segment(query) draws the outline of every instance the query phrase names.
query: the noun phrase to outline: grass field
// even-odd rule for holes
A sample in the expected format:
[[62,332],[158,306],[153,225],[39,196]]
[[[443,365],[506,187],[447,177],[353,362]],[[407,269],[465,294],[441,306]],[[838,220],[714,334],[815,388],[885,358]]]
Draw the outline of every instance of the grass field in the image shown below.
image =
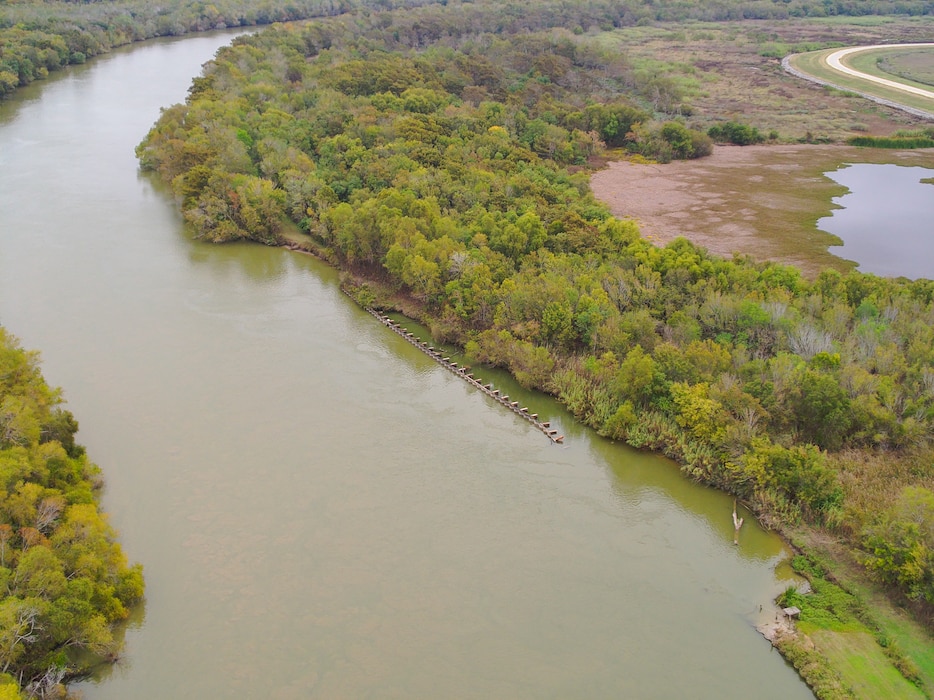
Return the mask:
[[928,633],[913,619],[909,613],[894,606],[880,590],[870,587],[857,571],[850,570],[847,579],[847,586],[863,600],[871,608],[874,621],[885,635],[912,661],[925,688],[934,693],[934,646]]
[[878,67],[887,74],[896,76],[928,86],[934,89],[934,56],[926,52],[906,52],[897,54],[881,59],[878,63]]
[[867,700],[897,698],[901,700],[923,700],[926,696],[923,692],[900,675],[882,652],[872,635],[867,632],[842,632],[819,630],[807,634],[820,652],[829,658],[835,668],[841,675],[845,684],[852,689],[856,697]]

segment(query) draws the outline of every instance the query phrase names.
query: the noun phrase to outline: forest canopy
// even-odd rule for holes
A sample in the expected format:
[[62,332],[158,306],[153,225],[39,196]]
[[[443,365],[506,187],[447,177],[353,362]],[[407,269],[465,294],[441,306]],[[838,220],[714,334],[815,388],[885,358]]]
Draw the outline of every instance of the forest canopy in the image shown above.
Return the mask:
[[[179,36],[192,32],[261,25],[339,14],[369,4],[364,0],[219,0],[212,3],[186,0],[153,3],[146,0],[50,1],[4,1],[0,2],[0,99],[17,88],[44,78],[68,65],[82,64],[88,59],[127,44],[157,37]],[[396,7],[394,0],[381,0],[382,7]],[[400,4],[415,5],[419,0],[403,0]]]
[[[433,5],[444,8],[475,3],[440,0],[214,0],[170,0],[158,3],[141,0],[0,0],[0,98],[63,67],[82,63],[113,48],[154,37],[177,36],[196,31],[263,25],[344,14],[357,10],[367,11]],[[514,33],[520,29],[531,31],[558,26],[605,30],[654,22],[721,21],[748,19],[776,20],[799,17],[882,15],[929,15],[934,13],[934,3],[929,0],[855,0],[832,2],[825,0],[721,0],[717,3],[658,0],[653,2],[604,0],[589,2],[551,3],[541,12],[527,4],[518,12],[507,10],[500,30]]]

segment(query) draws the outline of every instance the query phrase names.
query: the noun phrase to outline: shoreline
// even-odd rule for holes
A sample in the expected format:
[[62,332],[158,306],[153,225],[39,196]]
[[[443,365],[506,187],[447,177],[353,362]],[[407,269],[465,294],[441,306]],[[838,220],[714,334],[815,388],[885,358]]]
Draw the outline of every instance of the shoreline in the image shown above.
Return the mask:
[[744,146],[716,146],[712,155],[701,159],[660,164],[639,164],[624,160],[609,161],[604,169],[592,173],[590,183],[595,196],[609,207],[615,217],[635,219],[644,238],[662,246],[681,236],[718,256],[748,255],[759,261],[772,261],[798,267],[804,276],[812,278],[827,267],[844,272],[855,268],[856,264],[830,252],[829,247],[841,243],[838,238],[817,228],[817,221],[838,207],[831,200],[847,191],[824,174],[848,163],[894,162],[898,164],[934,166],[934,148],[903,151],[868,149],[836,144],[765,144]]

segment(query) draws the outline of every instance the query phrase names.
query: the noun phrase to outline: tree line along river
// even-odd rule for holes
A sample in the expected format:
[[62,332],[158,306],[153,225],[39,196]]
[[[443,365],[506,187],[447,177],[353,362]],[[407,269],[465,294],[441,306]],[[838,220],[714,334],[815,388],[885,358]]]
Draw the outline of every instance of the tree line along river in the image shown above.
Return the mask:
[[729,497],[687,482],[670,462],[601,439],[574,424],[553,400],[524,392],[499,373],[486,372],[483,377],[559,428],[566,442],[555,445],[528,423],[453,375],[339,294],[336,272],[308,256],[254,245],[209,246],[189,239],[167,191],[139,173],[132,150],[165,105],[180,101],[201,64],[234,35],[229,32],[146,44],[123,50],[28,88],[0,107],[0,322],[43,356],[46,379],[60,387],[82,427],[78,437],[106,475],[105,505],[130,557],[146,566],[147,602],[130,620],[125,659],[80,687],[87,698],[585,697],[806,698],[812,694],[754,627],[775,614],[771,601],[789,582],[779,565],[789,555],[783,543],[748,520],[735,546]]

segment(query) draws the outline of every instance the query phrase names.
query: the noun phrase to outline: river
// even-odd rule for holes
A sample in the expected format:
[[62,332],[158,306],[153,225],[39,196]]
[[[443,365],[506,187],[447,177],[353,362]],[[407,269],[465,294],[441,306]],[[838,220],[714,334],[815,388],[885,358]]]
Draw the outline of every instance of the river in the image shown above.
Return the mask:
[[140,174],[132,151],[164,106],[182,100],[191,78],[231,33],[147,43],[114,53],[24,91],[0,108],[0,321],[28,347],[41,349],[46,379],[61,387],[81,426],[79,438],[107,477],[104,504],[131,560],[144,562],[148,598],[129,623],[123,660],[79,688],[87,698],[610,698],[810,698],[811,693],[753,626],[774,614],[769,601],[789,583],[775,569],[788,554],[781,540],[748,521],[734,546],[730,498],[682,479],[673,463],[602,440],[576,425],[551,399],[522,392],[497,373],[488,378],[568,435],[561,447],[437,365],[342,296],[334,271],[308,256],[251,245],[212,246],[189,240],[166,190]]

